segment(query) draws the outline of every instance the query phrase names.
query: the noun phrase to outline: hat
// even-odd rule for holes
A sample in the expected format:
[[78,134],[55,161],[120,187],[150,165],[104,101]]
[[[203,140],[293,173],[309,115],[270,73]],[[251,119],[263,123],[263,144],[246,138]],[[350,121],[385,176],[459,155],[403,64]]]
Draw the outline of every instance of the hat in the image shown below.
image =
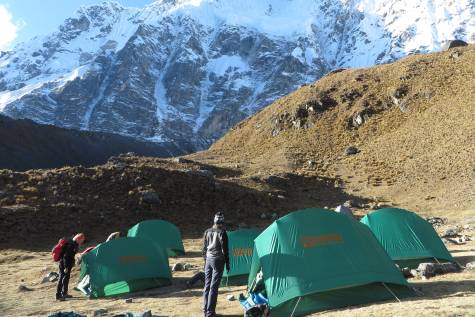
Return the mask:
[[224,224],[224,214],[221,212],[219,212],[215,214],[214,219],[214,224]]
[[76,234],[73,238],[73,240],[79,243],[83,243],[86,239],[85,235],[83,233],[80,233]]

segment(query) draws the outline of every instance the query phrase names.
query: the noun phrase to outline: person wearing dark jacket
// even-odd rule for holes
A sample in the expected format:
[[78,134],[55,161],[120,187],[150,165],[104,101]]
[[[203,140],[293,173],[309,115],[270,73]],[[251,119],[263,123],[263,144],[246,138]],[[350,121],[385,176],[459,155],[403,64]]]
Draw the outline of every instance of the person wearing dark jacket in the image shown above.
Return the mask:
[[71,269],[73,268],[75,261],[75,256],[78,251],[79,246],[85,242],[85,235],[82,233],[77,233],[72,239],[68,239],[64,245],[61,251],[60,259],[59,264],[59,276],[56,294],[56,300],[63,301],[67,298],[72,297],[68,293],[68,286],[70,277]]
[[224,215],[219,211],[214,218],[214,223],[213,227],[206,230],[203,239],[203,256],[205,260],[205,269],[204,304],[204,313],[205,317],[212,317],[217,316],[215,312],[219,287],[225,266],[228,271],[230,270],[228,246],[228,237],[225,229],[224,228]]

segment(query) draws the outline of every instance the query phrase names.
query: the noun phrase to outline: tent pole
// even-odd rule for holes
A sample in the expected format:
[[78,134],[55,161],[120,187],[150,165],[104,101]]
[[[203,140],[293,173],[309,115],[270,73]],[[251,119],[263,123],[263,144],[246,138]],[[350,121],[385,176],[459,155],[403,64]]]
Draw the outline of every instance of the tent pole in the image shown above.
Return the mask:
[[395,297],[398,302],[402,302],[401,301],[390,289],[384,282],[382,282],[383,286]]
[[298,300],[294,308],[290,317],[293,317],[298,305],[299,305],[300,299],[301,301],[301,295],[298,299]]
[[257,275],[256,275],[251,283],[250,285],[249,283],[250,287],[248,287],[247,291],[247,295],[251,294],[250,293],[250,289],[252,289],[254,285],[253,285],[256,280]]

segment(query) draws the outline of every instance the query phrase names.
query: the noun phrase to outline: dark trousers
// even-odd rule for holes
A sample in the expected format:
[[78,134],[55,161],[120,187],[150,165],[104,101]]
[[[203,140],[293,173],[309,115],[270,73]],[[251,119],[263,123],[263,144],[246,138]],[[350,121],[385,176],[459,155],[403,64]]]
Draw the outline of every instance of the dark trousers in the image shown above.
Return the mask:
[[205,276],[204,297],[204,312],[206,317],[210,317],[215,316],[215,312],[219,287],[223,273],[224,269],[224,259],[220,258],[207,258],[205,265]]
[[60,275],[58,281],[56,296],[56,298],[65,297],[68,293],[68,287],[70,276],[71,268],[68,268],[68,272],[65,272],[65,268],[66,268],[63,263],[64,262],[60,262],[59,267],[59,273]]

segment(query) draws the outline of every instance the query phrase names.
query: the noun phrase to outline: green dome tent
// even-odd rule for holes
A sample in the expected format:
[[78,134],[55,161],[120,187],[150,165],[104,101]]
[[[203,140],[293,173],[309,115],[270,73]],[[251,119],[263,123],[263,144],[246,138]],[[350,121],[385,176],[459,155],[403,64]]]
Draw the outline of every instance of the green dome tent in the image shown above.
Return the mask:
[[[322,209],[306,209],[291,213],[279,219],[272,224],[256,238],[248,286],[248,291],[265,292],[268,298],[272,316],[277,317],[301,316],[309,313],[341,307],[409,296],[414,294],[407,282],[368,228],[347,216]],[[261,270],[263,283],[258,282]]]
[[185,255],[185,253],[180,231],[176,226],[169,222],[161,220],[147,220],[137,224],[130,229],[129,230],[127,236],[130,237],[137,237],[150,240],[161,247],[166,249],[169,256]]
[[80,279],[89,274],[89,280],[91,292],[90,296],[94,298],[122,294],[171,284],[171,274],[169,266],[168,258],[164,250],[147,240],[136,238],[121,238],[100,244],[82,257]]
[[361,222],[369,227],[393,261],[401,267],[408,267],[412,268],[417,267],[419,263],[426,262],[455,262],[445,246],[437,234],[432,225],[414,213],[406,210],[395,208],[386,208],[372,212],[364,217]]
[[254,247],[254,240],[259,234],[261,230],[253,229],[242,229],[240,230],[227,232],[228,236],[228,240],[230,264],[231,269],[229,272],[225,269],[221,283],[222,286],[239,285],[245,285],[247,284],[252,258],[252,254]]

